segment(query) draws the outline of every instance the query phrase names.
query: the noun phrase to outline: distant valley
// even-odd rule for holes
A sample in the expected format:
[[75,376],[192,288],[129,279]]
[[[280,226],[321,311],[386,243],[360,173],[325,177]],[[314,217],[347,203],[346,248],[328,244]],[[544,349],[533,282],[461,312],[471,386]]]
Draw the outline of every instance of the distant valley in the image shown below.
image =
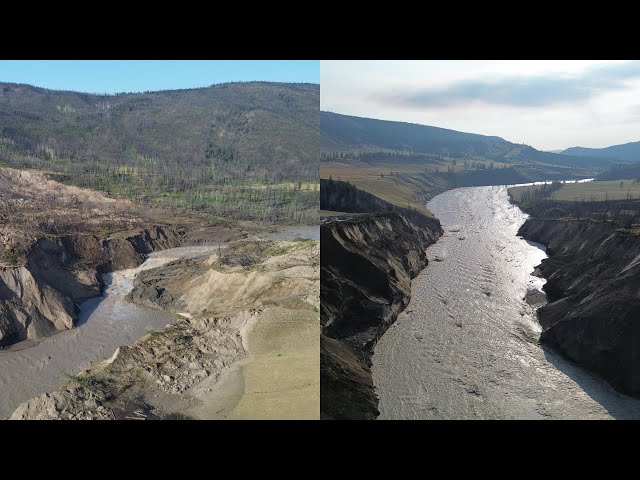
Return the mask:
[[544,180],[589,178],[607,170],[615,161],[611,159],[588,156],[572,156],[540,151],[526,145],[513,143],[496,136],[487,136],[416,124],[356,117],[327,112],[320,112],[321,177],[346,181],[395,205],[412,208],[428,214],[425,203],[436,194],[455,187],[489,185],[514,184]]

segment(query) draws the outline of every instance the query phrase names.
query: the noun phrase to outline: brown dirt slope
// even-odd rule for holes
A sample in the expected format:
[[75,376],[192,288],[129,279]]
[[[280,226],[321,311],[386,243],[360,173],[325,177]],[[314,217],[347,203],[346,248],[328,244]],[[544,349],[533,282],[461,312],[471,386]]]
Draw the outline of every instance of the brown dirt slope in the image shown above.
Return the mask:
[[378,416],[377,401],[373,388],[370,369],[370,355],[378,339],[389,327],[409,302],[411,289],[411,281],[427,264],[426,248],[437,240],[443,232],[437,220],[423,217],[424,227],[419,227],[402,215],[394,212],[346,217],[321,224],[321,323],[322,329],[321,352],[321,411],[323,418],[346,419],[370,419]]
[[588,220],[549,220],[529,218],[517,233],[527,239],[546,244],[549,258],[542,261],[539,271],[548,280],[544,288],[550,302],[537,311],[542,328],[541,341],[547,343],[576,363],[601,375],[620,391],[640,397],[640,329],[637,324],[640,312],[640,238],[635,229],[620,228],[611,223]]
[[[143,273],[137,280],[130,298],[143,304],[179,313],[181,318],[161,331],[153,332],[129,347],[121,347],[110,360],[95,365],[75,377],[60,391],[39,396],[21,405],[10,418],[17,419],[52,418],[68,419],[101,418],[136,418],[145,419],[199,417],[192,412],[206,412],[215,418],[215,413],[202,404],[214,401],[216,381],[230,367],[247,355],[247,348],[256,348],[254,363],[260,364],[246,378],[248,399],[257,418],[285,418],[294,410],[305,419],[314,414],[308,402],[308,393],[318,389],[318,368],[313,362],[314,350],[310,349],[305,355],[290,344],[305,338],[318,344],[317,335],[312,339],[319,303],[319,247],[316,241],[254,242],[243,241],[209,257],[177,261]],[[275,340],[268,337],[274,330],[273,325],[267,325],[266,336],[260,336],[258,329],[273,314],[278,319],[289,319],[287,335]],[[272,388],[266,394],[255,388],[259,377],[263,383],[286,385],[284,389]],[[241,398],[238,411],[227,410],[241,418],[247,417]],[[205,381],[214,388],[197,389]],[[264,361],[271,356],[281,360],[271,363]],[[259,334],[252,340],[251,333],[254,328]],[[293,372],[297,375],[295,380],[289,378]],[[274,412],[274,405],[280,405],[280,409]]]

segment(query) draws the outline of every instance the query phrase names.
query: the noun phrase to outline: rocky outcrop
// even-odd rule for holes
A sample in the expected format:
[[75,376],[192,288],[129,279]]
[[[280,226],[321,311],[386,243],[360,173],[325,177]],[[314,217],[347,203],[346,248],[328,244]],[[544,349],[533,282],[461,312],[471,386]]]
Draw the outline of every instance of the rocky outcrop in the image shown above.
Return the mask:
[[320,179],[320,209],[325,210],[354,213],[369,213],[375,211],[391,210],[394,206],[372,194],[359,189],[350,183],[342,181],[330,179]]
[[153,251],[179,245],[180,239],[169,229],[155,226],[138,232],[102,239],[94,235],[75,235],[41,238],[34,243],[27,254],[25,266],[0,269],[0,348],[25,340],[36,340],[62,330],[72,328],[77,318],[78,304],[87,299],[100,294],[103,287],[101,274],[112,270],[135,267],[143,262],[146,255]]
[[27,267],[17,267],[0,271],[0,345],[8,345],[22,340],[42,338],[64,329],[72,328],[75,316],[74,302],[49,285],[39,283]]
[[544,287],[549,303],[537,311],[543,329],[540,340],[552,346],[565,356],[580,365],[601,375],[620,391],[640,397],[640,329],[637,322],[640,314],[640,232],[617,227],[611,223],[586,220],[549,220],[529,218],[517,233],[527,239],[546,245],[549,258],[542,261],[539,270],[548,281]]
[[426,250],[443,232],[438,220],[422,216],[422,226],[418,226],[400,213],[389,212],[325,221],[321,226],[321,413],[323,418],[346,419],[371,419],[378,415],[376,398],[371,378],[370,358],[374,345],[410,301],[411,281],[427,264]]
[[133,302],[147,307],[178,313],[188,313],[193,316],[219,316],[231,312],[243,311],[272,304],[276,304],[290,308],[308,308],[309,304],[319,308],[318,289],[318,264],[320,249],[316,240],[268,242],[238,241],[206,259],[190,258],[177,260],[160,267],[142,272],[135,279],[133,288],[127,298]]

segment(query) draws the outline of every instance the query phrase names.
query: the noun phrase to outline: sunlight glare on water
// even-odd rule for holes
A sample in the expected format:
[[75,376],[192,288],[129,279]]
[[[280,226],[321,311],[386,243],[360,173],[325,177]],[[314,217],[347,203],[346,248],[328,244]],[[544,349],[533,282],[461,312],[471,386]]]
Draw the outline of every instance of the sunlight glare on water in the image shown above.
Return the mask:
[[540,289],[545,281],[530,274],[546,255],[541,246],[521,239],[515,235],[528,216],[509,202],[506,186],[455,188],[436,197],[426,206],[440,219],[445,233],[439,241],[428,249],[429,266],[413,281],[411,302],[377,344],[373,358],[373,378],[380,401],[381,419],[449,419],[640,418],[640,401],[618,393],[601,379],[566,361],[537,343],[541,329],[533,308],[523,299],[528,290]]

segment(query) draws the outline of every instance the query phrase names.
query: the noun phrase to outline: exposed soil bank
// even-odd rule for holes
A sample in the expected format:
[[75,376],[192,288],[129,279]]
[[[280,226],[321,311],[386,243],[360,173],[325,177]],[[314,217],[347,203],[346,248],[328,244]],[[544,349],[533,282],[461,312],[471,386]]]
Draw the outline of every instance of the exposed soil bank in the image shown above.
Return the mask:
[[[314,324],[317,330],[319,248],[317,242],[307,240],[276,243],[250,241],[240,242],[212,254],[180,259],[142,273],[136,279],[131,298],[151,307],[176,314],[181,318],[165,328],[151,333],[128,347],[122,347],[108,360],[94,365],[71,380],[63,389],[34,398],[21,405],[10,418],[18,419],[41,418],[81,419],[88,418],[223,418],[242,406],[246,393],[252,396],[251,407],[259,418],[285,418],[293,412],[299,418],[317,418],[312,409],[302,406],[309,389],[317,388],[317,362],[314,371],[312,361],[301,362],[309,367],[296,370],[301,357],[280,343],[288,339],[297,342],[303,337],[311,337]],[[247,345],[256,344],[256,355],[247,366],[273,355],[280,360],[278,369],[256,368],[256,375],[249,374],[240,387],[237,372],[238,361],[247,358]],[[288,388],[265,395],[251,386],[255,379],[278,386],[277,381],[270,382],[269,378],[281,374]],[[269,341],[270,332],[283,329],[276,324],[283,318],[295,320],[285,326],[290,332],[274,343]],[[251,337],[253,326],[261,324],[263,318],[268,326],[266,337]],[[276,308],[275,327],[268,320]],[[248,415],[240,410],[236,417],[244,418]],[[226,391],[220,392],[218,380],[225,386]],[[313,356],[312,352],[303,352],[308,360]]]
[[225,418],[232,419],[320,419],[319,340],[319,324],[317,311],[274,307],[265,310],[246,334],[246,347],[250,354],[250,360],[242,366],[243,391],[238,403]]
[[629,230],[618,228],[611,223],[586,220],[549,220],[529,218],[517,233],[525,238],[545,244],[549,258],[542,261],[539,270],[547,281],[544,289],[550,302],[538,310],[538,317],[543,329],[540,340],[550,345],[565,356],[580,365],[601,375],[620,391],[640,397],[640,303],[640,235]]
[[141,264],[149,253],[158,250],[174,247],[180,244],[180,239],[174,231],[164,227],[155,226],[128,234],[122,234],[105,239],[92,235],[73,235],[60,237],[42,238],[35,242],[27,254],[25,266],[5,267],[0,270],[0,346],[5,347],[24,340],[36,341],[62,330],[73,328],[78,319],[80,302],[99,295],[104,285],[101,274],[109,271],[133,268]]
[[420,227],[399,212],[388,212],[350,217],[339,217],[321,223],[321,328],[321,417],[328,419],[372,419],[378,415],[377,402],[370,371],[372,349],[382,334],[386,331],[410,300],[411,279],[427,266],[426,250],[443,232],[437,220],[420,215]]
[[163,328],[175,320],[175,315],[142,307],[125,300],[125,296],[131,291],[135,277],[143,270],[155,268],[184,256],[193,256],[214,251],[216,247],[197,246],[172,248],[150,254],[148,259],[139,267],[107,273],[101,276],[106,286],[102,294],[81,303],[78,319],[73,329],[61,331],[55,335],[45,338],[33,345],[28,342],[21,342],[0,353],[0,419],[10,415],[20,403],[45,392],[51,392],[69,382],[67,375],[77,373],[94,362],[103,360],[111,356],[118,347],[132,343],[153,329]]

